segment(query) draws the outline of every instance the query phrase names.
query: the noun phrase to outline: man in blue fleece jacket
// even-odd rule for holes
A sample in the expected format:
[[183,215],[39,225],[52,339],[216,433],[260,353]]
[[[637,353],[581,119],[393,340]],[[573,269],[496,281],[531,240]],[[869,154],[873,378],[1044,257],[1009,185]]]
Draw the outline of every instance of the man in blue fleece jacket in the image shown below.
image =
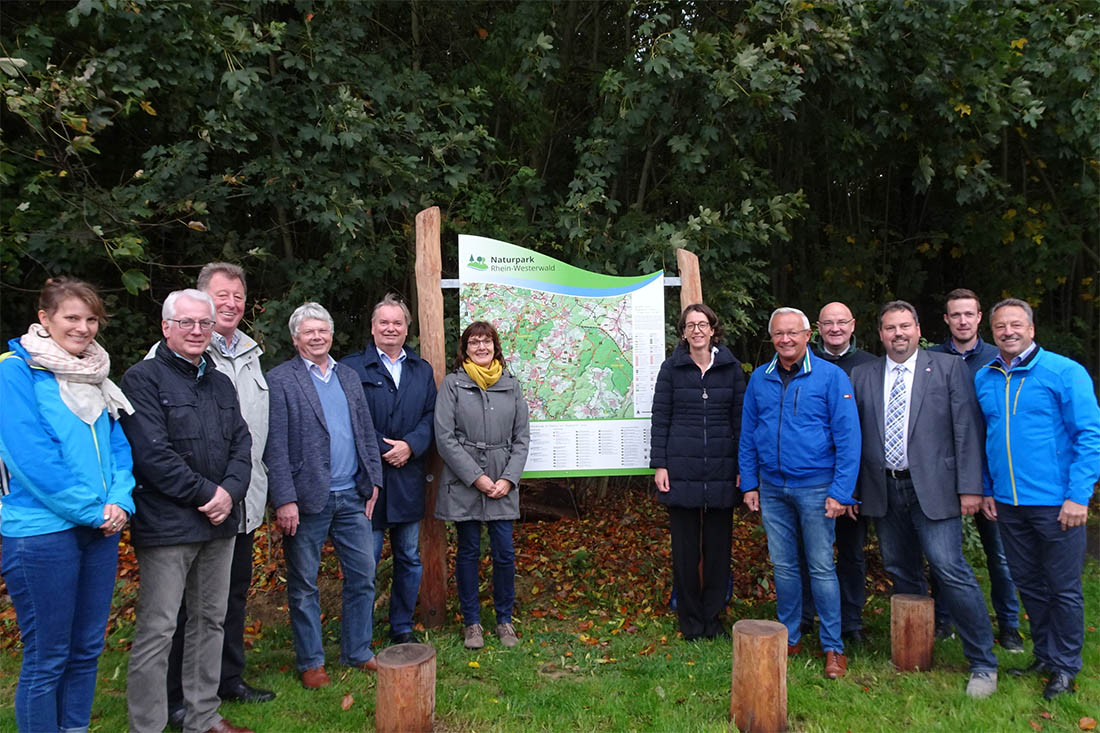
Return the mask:
[[1010,297],[992,308],[991,326],[999,354],[976,374],[975,387],[986,424],[986,451],[989,473],[982,510],[988,518],[998,520],[1009,566],[1029,618],[1035,658],[1029,667],[1009,673],[1040,673],[1050,675],[1043,694],[1047,700],[1072,691],[1074,677],[1081,668],[1084,627],[1082,576],[1086,544],[1085,524],[1088,504],[1100,473],[1100,412],[1089,373],[1076,361],[1043,349],[1034,343],[1034,317],[1029,303]]

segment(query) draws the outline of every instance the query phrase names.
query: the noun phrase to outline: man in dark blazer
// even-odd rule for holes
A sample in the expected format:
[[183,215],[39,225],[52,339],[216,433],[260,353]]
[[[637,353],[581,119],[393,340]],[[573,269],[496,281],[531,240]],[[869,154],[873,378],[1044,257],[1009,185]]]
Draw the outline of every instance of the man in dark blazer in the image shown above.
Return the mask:
[[853,369],[852,380],[862,431],[861,467],[857,487],[863,515],[875,518],[885,568],[893,578],[895,593],[928,594],[922,571],[921,554],[926,557],[955,621],[971,668],[966,694],[975,699],[990,696],[997,688],[997,661],[992,652],[993,634],[985,602],[972,570],[963,557],[961,515],[978,512],[982,501],[982,422],[969,370],[960,359],[919,349],[920,329],[915,307],[901,300],[884,304],[879,315],[879,333],[887,356]]
[[341,663],[370,671],[378,669],[371,647],[375,568],[371,518],[382,480],[381,464],[371,416],[358,376],[349,367],[337,364],[330,355],[333,333],[333,319],[321,305],[307,302],[290,316],[290,331],[299,355],[274,368],[266,375],[270,390],[270,432],[264,456],[269,475],[269,500],[276,510],[276,523],[285,536],[284,549],[287,563],[288,603],[299,673],[305,688],[325,687],[331,681],[325,671],[317,577],[323,543],[331,536],[343,573],[341,632]]

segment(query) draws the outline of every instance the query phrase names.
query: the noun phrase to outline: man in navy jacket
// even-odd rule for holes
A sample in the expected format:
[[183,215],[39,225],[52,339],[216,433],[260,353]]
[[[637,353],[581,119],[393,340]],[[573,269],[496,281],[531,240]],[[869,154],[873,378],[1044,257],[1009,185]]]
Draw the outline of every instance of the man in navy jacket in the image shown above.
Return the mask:
[[418,546],[419,525],[425,514],[425,457],[433,442],[434,409],[437,390],[432,367],[405,343],[411,318],[407,305],[388,293],[373,309],[371,321],[371,339],[363,351],[344,358],[340,363],[351,367],[359,377],[373,418],[376,438],[382,461],[383,482],[372,520],[376,564],[380,560],[387,528],[389,532],[393,562],[393,578],[389,613],[390,635],[395,644],[413,641],[413,618],[422,572]]
[[[998,639],[1005,650],[1013,653],[1024,652],[1024,647],[1019,631],[1019,605],[1016,595],[1016,588],[1011,577],[997,523],[989,520],[979,511],[974,518],[987,560],[991,590],[991,598],[998,621],[999,631]],[[982,320],[981,306],[977,295],[969,289],[957,288],[946,295],[944,320],[949,329],[948,338],[941,344],[928,348],[930,352],[948,353],[962,358],[973,378],[981,367],[993,361],[999,353],[995,345],[986,342],[979,336],[979,326]],[[937,638],[946,638],[953,634],[953,624],[946,603],[941,602],[938,584],[933,574],[932,587],[933,595],[938,598],[935,609]]]
[[136,627],[130,658],[127,686],[129,729],[140,733],[163,730],[168,722],[167,681],[169,651],[182,600],[191,611],[184,644],[184,658],[193,661],[184,668],[185,729],[229,733],[248,731],[226,721],[218,712],[223,626],[230,583],[232,557],[241,508],[251,477],[251,437],[230,379],[218,371],[205,354],[215,323],[215,305],[209,295],[195,289],[170,293],[162,308],[162,340],[154,356],[131,367],[123,377],[122,388],[136,410],[121,421],[132,448],[136,481],[132,538],[141,574]]

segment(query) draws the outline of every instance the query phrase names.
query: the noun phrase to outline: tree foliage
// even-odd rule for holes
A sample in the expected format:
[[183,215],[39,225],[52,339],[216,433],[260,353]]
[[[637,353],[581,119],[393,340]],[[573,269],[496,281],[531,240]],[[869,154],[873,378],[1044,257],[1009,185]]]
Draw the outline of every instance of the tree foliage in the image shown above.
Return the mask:
[[701,258],[705,295],[732,327],[738,353],[755,362],[768,353],[755,335],[778,303],[800,306],[812,316],[825,300],[849,301],[860,318],[862,340],[873,340],[874,307],[890,297],[911,298],[926,316],[926,336],[939,337],[939,299],[954,286],[972,287],[988,304],[1010,293],[1038,305],[1040,339],[1096,367],[1098,359],[1098,192],[1100,132],[1096,0],[1004,3],[782,2],[563,2],[348,2],[313,0],[82,0],[75,4],[8,2],[1,7],[0,76],[4,98],[0,152],[4,337],[19,334],[33,313],[33,294],[48,275],[71,271],[103,285],[117,318],[105,335],[118,364],[130,364],[157,335],[157,304],[168,291],[192,282],[199,266],[214,258],[240,262],[249,272],[253,309],[247,319],[275,361],[289,354],[285,317],[303,300],[321,301],[337,316],[337,352],[359,347],[369,306],[388,289],[413,299],[412,256],[415,212],[434,204],[444,211],[444,242],[453,262],[455,233],[473,233],[505,239],[592,269],[624,274],[675,268],[674,248],[689,248]]

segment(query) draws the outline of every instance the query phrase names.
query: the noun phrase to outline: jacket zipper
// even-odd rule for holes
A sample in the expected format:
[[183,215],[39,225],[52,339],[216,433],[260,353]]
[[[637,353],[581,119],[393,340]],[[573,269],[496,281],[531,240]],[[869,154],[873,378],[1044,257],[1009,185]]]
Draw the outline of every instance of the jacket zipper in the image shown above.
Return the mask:
[[[707,410],[709,399],[706,388],[706,373],[701,374],[703,409],[703,437],[704,443],[703,448],[704,476],[708,476],[707,467],[707,458],[708,454],[707,445]],[[703,488],[703,509],[706,510],[708,503],[708,485],[706,479],[704,479]]]
[[93,442],[97,455],[97,466],[99,470],[104,490],[104,498],[106,502],[108,492],[108,488],[103,471],[102,458],[95,429],[94,424],[89,426],[92,434]]
[[779,418],[777,422],[777,451],[776,470],[782,465],[781,454],[781,436],[784,413],[784,404],[787,385],[782,383],[782,377],[780,377],[781,385],[781,393],[779,409]]
[[[1014,506],[1019,506],[1011,451],[1010,428],[1010,372],[1001,370],[1005,377],[1005,431],[1006,453],[1012,491]],[[1016,393],[1018,397],[1019,389]],[[1020,385],[1022,388],[1022,380]]]

